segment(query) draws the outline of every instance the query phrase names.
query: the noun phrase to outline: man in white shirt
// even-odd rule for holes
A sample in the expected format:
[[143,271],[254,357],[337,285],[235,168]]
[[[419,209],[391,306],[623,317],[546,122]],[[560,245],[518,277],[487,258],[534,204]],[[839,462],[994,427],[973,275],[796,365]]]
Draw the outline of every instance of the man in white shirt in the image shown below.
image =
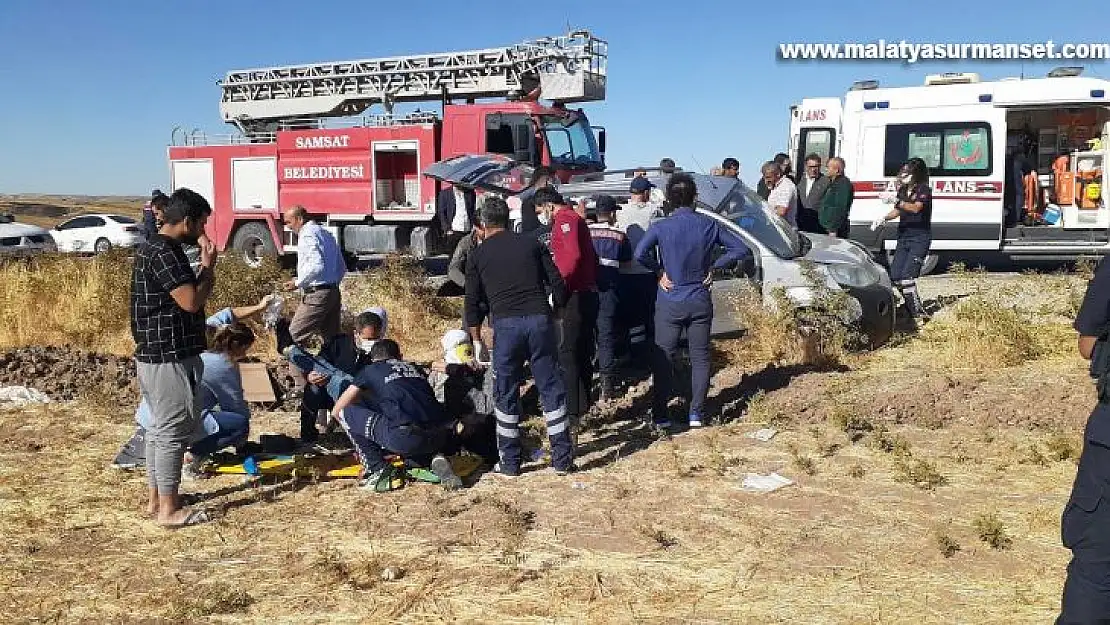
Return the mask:
[[768,203],[776,212],[779,216],[786,220],[793,227],[797,228],[797,197],[796,186],[789,178],[784,175],[779,164],[769,160],[761,168],[763,182],[769,190]]
[[[346,273],[346,264],[335,237],[321,226],[308,218],[306,208],[297,205],[283,213],[283,223],[297,234],[297,277],[285,283],[284,287],[286,291],[302,290],[304,295],[288,327],[293,343],[301,345],[316,333],[324,343],[340,332],[341,306],[340,283]],[[302,386],[298,377],[294,376],[298,381],[298,387]],[[284,349],[285,345],[279,345],[279,351]]]
[[[634,361],[645,365],[650,362],[651,348],[654,344],[654,314],[657,285],[655,272],[634,260],[627,266],[620,268],[621,277],[618,296],[624,310],[624,316],[629,332],[629,345]],[[663,217],[661,205],[650,200],[656,188],[645,176],[636,176],[630,183],[630,200],[617,211],[616,227],[625,233],[632,249],[636,247],[654,220]]]

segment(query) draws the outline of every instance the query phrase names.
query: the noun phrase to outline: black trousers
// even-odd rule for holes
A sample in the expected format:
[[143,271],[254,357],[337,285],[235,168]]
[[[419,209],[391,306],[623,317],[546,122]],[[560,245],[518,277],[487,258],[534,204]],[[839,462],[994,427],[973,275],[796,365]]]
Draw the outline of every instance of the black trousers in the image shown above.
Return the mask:
[[593,373],[593,362],[596,350],[595,336],[599,306],[598,292],[593,291],[572,293],[557,322],[559,360],[566,388],[566,409],[572,425],[578,423],[580,417],[589,411],[591,397]]
[[1072,551],[1073,557],[1067,568],[1067,575],[1062,595],[1061,612],[1056,625],[1077,625],[1110,624],[1110,497],[1110,407],[1105,404],[1098,404],[1087,423],[1082,454],[1072,492],[1061,519],[1061,534],[1063,545]]

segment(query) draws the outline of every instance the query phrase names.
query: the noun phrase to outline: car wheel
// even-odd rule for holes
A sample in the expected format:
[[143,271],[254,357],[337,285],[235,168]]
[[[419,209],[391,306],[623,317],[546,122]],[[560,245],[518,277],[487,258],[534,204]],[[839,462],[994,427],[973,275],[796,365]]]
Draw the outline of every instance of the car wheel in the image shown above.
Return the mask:
[[94,246],[94,251],[98,254],[102,254],[107,252],[112,249],[112,245],[110,241],[106,238],[100,238],[95,241]]
[[248,266],[255,267],[260,265],[264,257],[276,257],[278,252],[272,236],[266,225],[260,222],[250,222],[242,225],[237,229],[232,241],[232,246],[241,256],[243,260]]

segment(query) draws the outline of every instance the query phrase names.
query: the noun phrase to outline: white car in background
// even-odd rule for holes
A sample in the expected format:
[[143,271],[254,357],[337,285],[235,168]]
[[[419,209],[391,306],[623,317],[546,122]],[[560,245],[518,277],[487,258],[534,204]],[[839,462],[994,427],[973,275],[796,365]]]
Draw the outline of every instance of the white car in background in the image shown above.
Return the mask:
[[145,236],[141,226],[134,218],[112,214],[89,214],[75,217],[60,224],[50,231],[60,252],[83,253],[104,253],[115,247],[134,247],[145,241]]
[[45,252],[53,252],[57,250],[55,243],[50,234],[46,229],[28,224],[16,223],[14,217],[9,214],[0,214],[0,257],[20,255],[28,255]]

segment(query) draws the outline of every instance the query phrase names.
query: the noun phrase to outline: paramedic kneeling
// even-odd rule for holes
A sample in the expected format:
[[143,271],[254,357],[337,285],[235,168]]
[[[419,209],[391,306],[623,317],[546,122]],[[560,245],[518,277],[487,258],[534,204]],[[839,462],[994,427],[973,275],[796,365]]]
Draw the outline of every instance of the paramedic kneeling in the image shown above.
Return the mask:
[[1078,350],[1083,358],[1092,360],[1091,376],[1101,375],[1099,400],[1086,425],[1083,446],[1071,495],[1062,515],[1061,532],[1063,545],[1072,551],[1062,598],[1062,609],[1056,625],[1110,623],[1110,499],[1106,499],[1110,491],[1110,388],[1105,387],[1107,358],[1106,330],[1110,324],[1110,263],[1103,260],[1091,281],[1074,324],[1079,335]]
[[[703,407],[708,392],[710,373],[709,349],[710,333],[714,313],[710,290],[713,269],[722,269],[742,259],[750,252],[740,239],[723,228],[711,217],[696,213],[693,207],[697,191],[695,182],[689,174],[675,173],[666,184],[667,201],[676,208],[670,217],[652,224],[636,248],[634,257],[646,266],[657,265],[653,253],[657,247],[662,264],[655,316],[655,332],[656,354],[654,359],[653,420],[658,428],[670,428],[667,405],[672,395],[673,362],[681,332],[686,330],[691,364],[692,392],[688,416],[690,427],[702,427],[704,418]],[[725,248],[725,252],[714,264],[712,254],[717,246]]]
[[366,490],[381,492],[390,490],[395,468],[384,458],[387,452],[395,453],[416,464],[430,467],[446,488],[456,488],[461,485],[441,451],[445,447],[449,433],[449,421],[424,374],[413,365],[403,361],[399,346],[392,339],[383,339],[374,343],[370,353],[371,363],[362,369],[336,403],[334,411],[357,450],[362,466],[361,487]]

